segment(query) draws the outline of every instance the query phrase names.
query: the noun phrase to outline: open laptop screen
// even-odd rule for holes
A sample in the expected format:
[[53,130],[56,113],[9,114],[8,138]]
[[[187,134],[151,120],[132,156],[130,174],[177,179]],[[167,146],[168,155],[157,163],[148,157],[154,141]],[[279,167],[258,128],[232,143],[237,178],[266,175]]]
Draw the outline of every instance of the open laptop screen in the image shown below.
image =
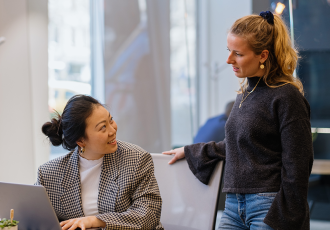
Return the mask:
[[15,214],[14,219],[18,221],[19,230],[61,230],[57,217],[49,199],[44,186],[34,185],[17,184],[0,182],[0,218],[5,218],[10,219],[10,210],[14,208]]

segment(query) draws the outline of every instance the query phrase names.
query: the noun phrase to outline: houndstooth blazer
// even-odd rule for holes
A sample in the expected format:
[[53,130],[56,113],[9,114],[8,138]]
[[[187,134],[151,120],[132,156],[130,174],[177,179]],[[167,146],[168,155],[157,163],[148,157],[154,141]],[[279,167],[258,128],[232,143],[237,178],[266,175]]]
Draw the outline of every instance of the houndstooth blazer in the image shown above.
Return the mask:
[[[154,165],[150,154],[138,146],[117,140],[118,148],[116,152],[104,155],[99,185],[98,204],[98,211],[100,214],[95,216],[106,223],[106,229],[164,229],[160,222],[162,201],[157,182],[154,175]],[[41,185],[45,187],[56,214],[60,221],[84,216],[82,208],[78,150],[77,149],[65,155],[50,161],[39,167],[38,174],[37,185]]]

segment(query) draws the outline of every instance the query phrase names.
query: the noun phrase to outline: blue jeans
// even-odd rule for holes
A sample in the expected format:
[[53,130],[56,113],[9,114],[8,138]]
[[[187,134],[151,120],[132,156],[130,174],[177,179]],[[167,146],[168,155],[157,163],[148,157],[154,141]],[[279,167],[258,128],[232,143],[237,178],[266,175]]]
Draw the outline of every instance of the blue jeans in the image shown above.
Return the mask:
[[263,222],[264,219],[277,193],[275,192],[268,193],[246,194],[240,194],[228,193],[225,204],[225,209],[220,220],[219,229],[224,230],[233,230],[240,229],[249,230],[247,229],[256,230],[272,230],[274,229]]

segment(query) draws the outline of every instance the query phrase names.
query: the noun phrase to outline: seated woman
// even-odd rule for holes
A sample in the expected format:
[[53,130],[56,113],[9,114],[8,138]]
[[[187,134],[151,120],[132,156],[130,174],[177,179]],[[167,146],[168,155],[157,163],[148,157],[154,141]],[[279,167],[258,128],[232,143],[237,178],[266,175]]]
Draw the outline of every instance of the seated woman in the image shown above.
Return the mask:
[[62,114],[42,126],[42,132],[49,137],[50,142],[55,146],[61,145],[72,152],[48,162],[39,167],[37,184],[45,187],[60,223],[63,230],[81,228],[81,229],[101,227],[107,229],[164,229],[160,222],[162,201],[157,182],[155,178],[153,162],[150,154],[138,146],[121,141],[116,140],[117,125],[108,111],[95,99],[89,96],[81,95],[76,95],[69,100]]

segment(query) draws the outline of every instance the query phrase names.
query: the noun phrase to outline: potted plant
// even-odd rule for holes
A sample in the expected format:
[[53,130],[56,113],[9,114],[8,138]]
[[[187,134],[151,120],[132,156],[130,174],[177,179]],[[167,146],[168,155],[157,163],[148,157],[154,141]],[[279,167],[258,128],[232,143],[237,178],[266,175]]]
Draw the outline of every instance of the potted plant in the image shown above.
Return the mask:
[[18,230],[18,225],[19,221],[13,220],[14,216],[14,211],[15,210],[11,209],[10,214],[10,219],[5,219],[7,218],[0,219],[0,229],[3,230]]

